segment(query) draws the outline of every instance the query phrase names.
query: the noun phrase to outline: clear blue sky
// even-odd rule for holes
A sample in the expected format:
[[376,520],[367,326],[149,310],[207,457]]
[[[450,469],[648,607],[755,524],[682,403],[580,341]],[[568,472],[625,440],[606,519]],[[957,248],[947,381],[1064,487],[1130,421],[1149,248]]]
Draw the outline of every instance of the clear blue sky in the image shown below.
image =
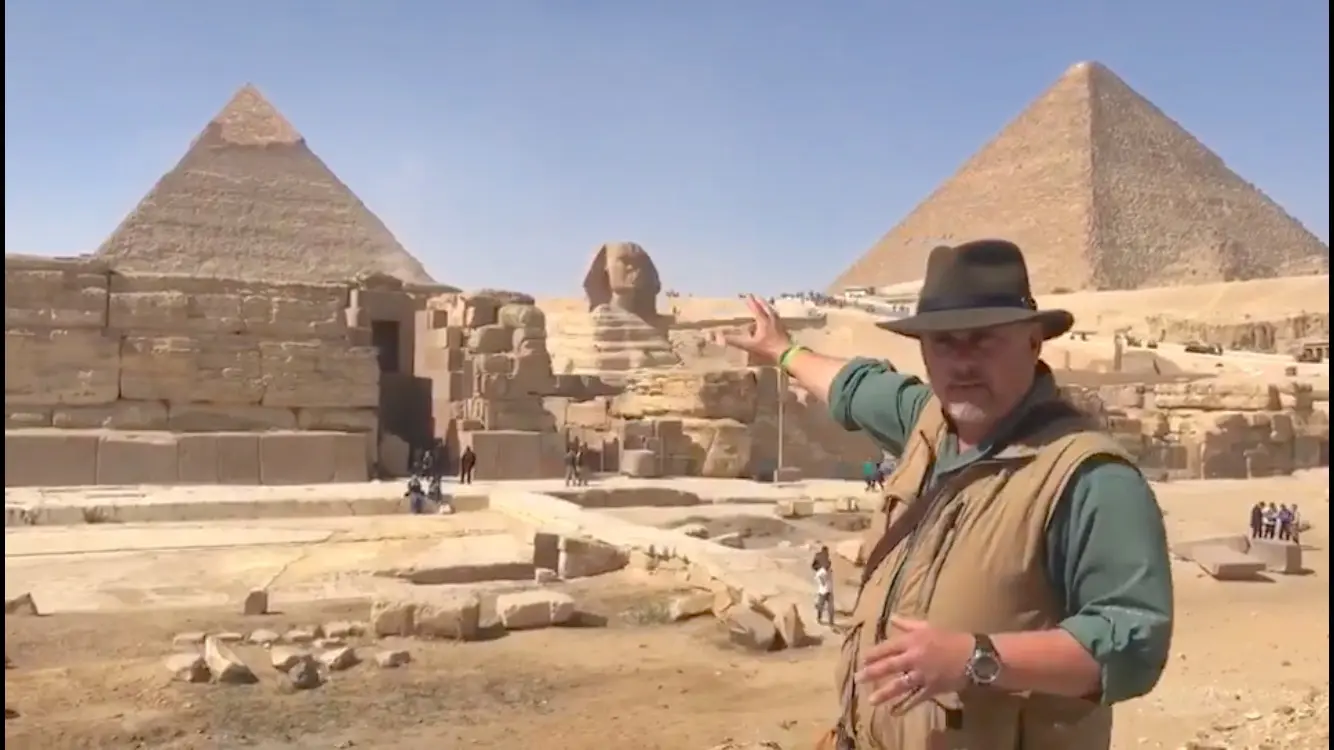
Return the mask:
[[935,0],[929,3],[858,0],[445,0],[231,0],[219,4],[162,0],[6,0],[5,243],[9,252],[72,254],[94,250],[242,83],[255,82],[304,134],[311,146],[441,281],[468,287],[500,286],[543,294],[575,294],[594,247],[607,240],[636,240],[652,253],[668,287],[701,294],[822,288],[1071,65],[1086,58],[1104,62],[1327,241],[1329,221],[1329,5],[1327,0],[1252,2],[1208,0]]

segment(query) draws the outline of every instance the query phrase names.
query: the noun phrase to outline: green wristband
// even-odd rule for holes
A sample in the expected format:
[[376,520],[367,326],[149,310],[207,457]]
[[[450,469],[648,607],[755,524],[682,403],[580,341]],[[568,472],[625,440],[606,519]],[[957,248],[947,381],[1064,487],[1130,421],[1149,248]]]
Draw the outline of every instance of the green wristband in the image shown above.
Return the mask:
[[778,362],[779,368],[787,372],[793,359],[799,354],[809,350],[805,347],[799,345],[795,345],[786,349],[780,356]]

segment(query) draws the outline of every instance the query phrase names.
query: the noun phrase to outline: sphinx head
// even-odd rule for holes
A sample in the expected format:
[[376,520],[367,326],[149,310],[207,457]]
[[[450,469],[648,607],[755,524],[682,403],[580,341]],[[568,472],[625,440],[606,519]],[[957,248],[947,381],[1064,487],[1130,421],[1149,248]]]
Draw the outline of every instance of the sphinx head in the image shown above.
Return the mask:
[[598,250],[585,277],[584,286],[590,310],[606,305],[630,312],[646,319],[656,315],[656,298],[661,290],[660,280],[656,267],[647,252],[639,245],[627,242],[607,243]]

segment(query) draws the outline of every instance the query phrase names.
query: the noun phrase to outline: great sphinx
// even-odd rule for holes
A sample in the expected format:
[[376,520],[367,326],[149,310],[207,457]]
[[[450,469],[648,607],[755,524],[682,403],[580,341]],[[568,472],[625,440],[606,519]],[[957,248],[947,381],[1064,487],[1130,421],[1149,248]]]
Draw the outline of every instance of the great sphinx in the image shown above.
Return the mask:
[[658,271],[649,254],[638,244],[627,242],[606,243],[596,251],[585,275],[583,284],[587,303],[587,314],[565,322],[559,343],[552,341],[558,348],[553,350],[558,372],[595,375],[611,382],[619,381],[632,370],[679,365],[681,361],[674,352],[666,334],[668,321],[657,313],[656,302],[662,287]]

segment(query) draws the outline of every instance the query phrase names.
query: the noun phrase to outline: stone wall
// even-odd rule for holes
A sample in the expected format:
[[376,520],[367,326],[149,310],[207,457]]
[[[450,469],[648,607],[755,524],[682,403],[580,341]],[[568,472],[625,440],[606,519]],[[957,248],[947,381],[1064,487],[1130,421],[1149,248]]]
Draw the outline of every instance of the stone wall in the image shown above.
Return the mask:
[[1252,379],[1214,378],[1179,383],[1115,385],[1094,388],[1066,387],[1067,396],[1101,420],[1152,476],[1167,478],[1248,478],[1290,474],[1296,470],[1329,465],[1329,425],[1327,413],[1316,408],[1311,385],[1294,381],[1262,382]]
[[[57,483],[70,484],[213,482],[248,484],[364,480],[374,459],[380,370],[369,332],[349,313],[352,285],[273,284],[209,278],[117,273],[98,260],[50,259],[6,255],[6,486]],[[48,452],[58,468],[28,469],[12,455],[39,462]],[[354,435],[353,443],[328,435],[310,436],[311,431]]]
[[[619,457],[622,450],[649,451],[657,458],[651,473],[667,476],[750,477],[769,474],[779,466],[779,382],[776,369],[756,367],[722,370],[663,369],[637,372],[616,395],[598,394],[580,398],[570,393],[546,400],[547,407],[565,433],[589,446],[593,468],[611,471],[620,468]],[[832,421],[823,405],[798,390],[783,389],[782,464],[814,477],[855,477],[862,461],[879,457],[879,450],[863,435],[846,431]]]
[[529,302],[506,302],[496,294],[444,294],[430,299],[417,317],[414,374],[431,382],[431,409],[434,435],[443,439],[452,465],[464,447],[472,446],[478,457],[476,479],[526,479],[559,476],[564,448],[553,417],[543,407],[542,398],[557,388],[546,346],[545,318],[540,310]]

